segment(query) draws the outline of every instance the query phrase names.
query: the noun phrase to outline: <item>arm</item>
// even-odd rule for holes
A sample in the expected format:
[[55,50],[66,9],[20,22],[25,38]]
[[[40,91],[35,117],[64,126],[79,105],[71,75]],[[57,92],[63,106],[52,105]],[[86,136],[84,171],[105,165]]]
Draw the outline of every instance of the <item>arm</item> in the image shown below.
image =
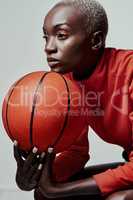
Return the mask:
[[49,148],[47,153],[46,155],[46,159],[42,174],[38,185],[38,189],[37,189],[44,197],[51,198],[57,198],[73,196],[86,195],[99,195],[101,194],[99,189],[94,179],[93,178],[89,178],[72,182],[64,183],[57,183],[52,181],[51,176],[52,166],[54,158],[53,149]]
[[[125,154],[124,152],[124,156],[128,162],[123,165],[124,166],[120,166],[114,169],[109,169],[106,171],[100,174],[94,175],[93,177],[97,183],[103,195],[107,195],[116,191],[125,189],[129,189],[133,188],[133,110],[130,114],[129,112],[129,120],[131,124],[131,146],[129,151],[128,154]],[[133,97],[133,80],[129,83],[131,83],[127,92],[128,95],[129,93],[129,100],[132,107]],[[133,61],[132,63],[129,67],[129,69],[133,69],[131,68],[133,65]]]
[[53,168],[52,172],[54,181],[58,182],[62,182],[68,180],[68,178],[80,171],[84,166],[88,160],[89,159],[88,150],[89,152],[88,141],[88,126],[86,126],[80,135],[75,142],[68,150],[63,152],[58,156],[55,159],[53,164]]
[[109,169],[104,172],[94,175],[93,177],[98,185],[103,196],[107,195],[116,191],[122,190],[125,189],[132,189],[133,187],[133,150],[129,155],[129,162],[128,162],[121,166],[119,166],[114,169]]
[[[96,183],[95,179],[93,179],[93,177],[86,178],[71,182],[64,183],[60,183],[54,182],[53,181],[51,177],[52,167],[52,165],[54,161],[54,155],[50,149],[46,156],[46,161],[43,170],[42,175],[39,182],[38,186],[35,192],[38,198],[36,199],[39,199],[39,196],[37,195],[41,195],[42,198],[46,197],[47,198],[59,198],[64,197],[86,195],[91,198],[92,198],[93,195],[98,195],[99,197],[102,195],[100,190],[97,184]],[[84,176],[86,177],[91,174],[91,171],[101,171],[105,170],[110,167],[110,168],[114,168],[119,165],[124,163],[109,163],[111,164],[106,164],[95,166],[94,169],[91,166],[89,169],[90,173],[86,172],[88,173]]]

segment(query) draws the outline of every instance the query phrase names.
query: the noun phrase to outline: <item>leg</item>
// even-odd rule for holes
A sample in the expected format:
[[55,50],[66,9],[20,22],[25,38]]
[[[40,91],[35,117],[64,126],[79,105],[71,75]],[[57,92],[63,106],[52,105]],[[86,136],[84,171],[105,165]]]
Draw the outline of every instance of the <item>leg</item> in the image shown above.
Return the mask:
[[[56,198],[55,200],[104,200],[102,197],[98,196],[73,196],[75,197],[71,197],[59,198],[58,199]],[[42,194],[36,190],[34,193],[34,200],[50,200],[42,196]]]
[[125,190],[117,192],[114,193],[108,196],[105,200],[133,200],[133,190],[131,189],[127,190]]

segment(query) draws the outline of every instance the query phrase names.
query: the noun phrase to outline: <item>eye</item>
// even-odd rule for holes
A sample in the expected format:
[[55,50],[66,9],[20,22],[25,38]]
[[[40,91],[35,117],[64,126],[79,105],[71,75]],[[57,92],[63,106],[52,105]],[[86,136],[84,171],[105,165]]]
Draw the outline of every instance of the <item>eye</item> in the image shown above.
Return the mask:
[[65,32],[58,32],[57,34],[57,38],[60,40],[64,40],[68,38],[70,36]]
[[43,39],[47,40],[48,38],[48,34],[44,33],[43,38]]

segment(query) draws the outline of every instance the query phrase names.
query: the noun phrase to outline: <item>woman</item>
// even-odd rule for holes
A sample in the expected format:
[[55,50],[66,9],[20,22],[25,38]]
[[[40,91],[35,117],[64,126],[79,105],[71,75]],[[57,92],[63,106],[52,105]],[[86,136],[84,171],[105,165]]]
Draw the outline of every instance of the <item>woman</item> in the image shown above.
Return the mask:
[[[132,123],[133,118],[132,107],[132,96],[133,56],[133,51],[129,50],[118,50],[105,47],[106,36],[108,31],[108,20],[104,9],[96,0],[64,0],[54,6],[48,13],[44,20],[43,30],[45,41],[45,50],[50,68],[54,72],[65,74],[77,84],[84,88],[85,94],[88,97],[86,103],[87,114],[86,115],[86,126],[80,136],[72,147],[68,151],[63,152],[54,159],[53,149],[49,148],[43,165],[44,152],[38,159],[36,147],[29,155],[26,160],[22,159],[20,151],[16,142],[14,146],[14,153],[18,166],[16,180],[19,187],[24,190],[28,190],[35,189],[35,200],[42,200],[47,198],[70,199],[92,199],[120,200],[125,199],[129,200],[133,199],[133,158]],[[84,165],[88,159],[88,141],[87,139],[88,125],[92,127],[97,134],[104,140],[110,143],[120,145],[125,151],[127,159],[127,163],[117,163],[102,165],[87,170],[83,170]]]

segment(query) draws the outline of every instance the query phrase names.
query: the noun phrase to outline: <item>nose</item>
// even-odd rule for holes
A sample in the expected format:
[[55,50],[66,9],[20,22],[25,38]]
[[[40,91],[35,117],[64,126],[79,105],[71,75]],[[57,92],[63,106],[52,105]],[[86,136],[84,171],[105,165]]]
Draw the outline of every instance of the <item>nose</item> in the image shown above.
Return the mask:
[[54,37],[50,37],[46,42],[45,46],[45,50],[46,54],[48,54],[55,53],[57,50],[55,39]]

